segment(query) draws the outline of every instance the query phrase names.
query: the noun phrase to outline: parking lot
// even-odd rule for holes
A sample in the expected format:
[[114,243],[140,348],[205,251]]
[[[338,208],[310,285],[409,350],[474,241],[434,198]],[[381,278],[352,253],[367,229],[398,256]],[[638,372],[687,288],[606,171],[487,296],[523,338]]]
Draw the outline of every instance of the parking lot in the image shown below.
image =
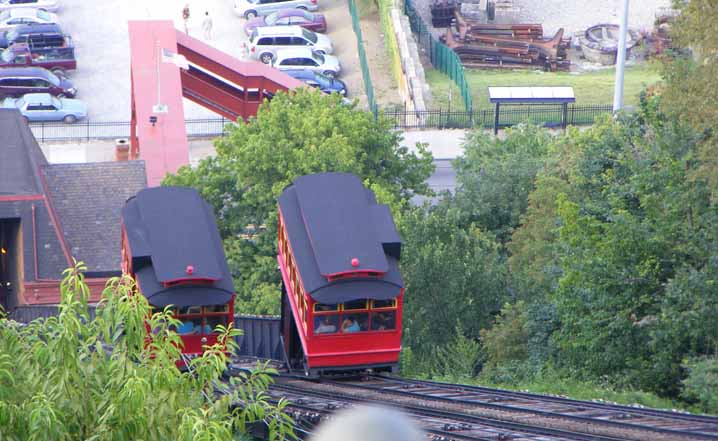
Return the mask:
[[[244,20],[234,15],[232,8],[232,0],[196,0],[187,2],[176,0],[104,0],[100,2],[89,2],[85,0],[61,0],[61,8],[58,12],[59,21],[64,31],[74,37],[78,69],[68,75],[78,89],[78,98],[87,102],[89,109],[89,119],[93,121],[128,121],[130,116],[129,47],[127,25],[127,20],[148,19],[172,19],[177,29],[184,30],[181,14],[185,3],[189,3],[190,17],[188,27],[189,35],[198,38],[202,37],[201,23],[206,10],[213,19],[212,39],[208,43],[225,52],[237,57],[241,57],[241,43],[247,40],[243,27]],[[340,58],[343,69],[340,79],[346,82],[350,98],[363,94],[363,85],[356,45],[356,39],[351,26],[351,20],[345,0],[319,0],[320,10],[327,18],[328,26],[327,35],[332,39],[336,55]],[[218,117],[217,115],[185,99],[185,115],[186,119]]]

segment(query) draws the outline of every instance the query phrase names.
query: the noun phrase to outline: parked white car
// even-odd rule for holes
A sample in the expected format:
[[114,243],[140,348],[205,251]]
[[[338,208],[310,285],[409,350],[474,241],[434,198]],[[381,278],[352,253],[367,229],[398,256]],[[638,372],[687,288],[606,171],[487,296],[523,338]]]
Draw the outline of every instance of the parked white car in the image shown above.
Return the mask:
[[272,64],[272,66],[280,70],[309,70],[321,73],[326,76],[332,78],[336,77],[341,71],[341,66],[338,58],[334,56],[319,53],[308,47],[302,47],[304,48],[286,49],[278,50]]
[[274,58],[278,50],[285,49],[308,47],[313,49],[320,54],[329,54],[333,53],[333,46],[331,40],[325,35],[315,33],[298,26],[268,26],[255,29],[249,39],[249,56],[253,59],[258,59],[266,64],[270,64]]
[[239,16],[249,20],[258,16],[268,15],[279,10],[295,8],[311,11],[316,11],[318,8],[317,0],[234,0],[234,13]]
[[0,11],[9,9],[22,8],[39,8],[47,10],[45,11],[56,12],[59,8],[59,4],[58,0],[0,0]]
[[57,15],[42,9],[32,8],[12,8],[0,12],[0,29],[5,30],[17,26],[25,24],[53,24],[57,23]]

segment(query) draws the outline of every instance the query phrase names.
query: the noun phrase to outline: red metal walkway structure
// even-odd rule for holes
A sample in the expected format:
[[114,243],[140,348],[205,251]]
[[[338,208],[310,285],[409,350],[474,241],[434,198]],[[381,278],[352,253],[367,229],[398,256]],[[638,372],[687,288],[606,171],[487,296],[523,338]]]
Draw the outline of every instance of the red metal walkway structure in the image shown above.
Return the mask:
[[[244,120],[256,114],[258,108],[264,98],[270,98],[279,91],[302,87],[303,83],[267,65],[257,62],[243,62],[175,29],[172,22],[168,20],[129,21],[131,85],[131,102],[130,159],[145,159],[149,186],[158,186],[167,173],[174,173],[180,167],[189,163],[189,156],[182,97],[187,98],[233,121],[240,118]],[[182,69],[173,63],[161,62],[161,49],[184,56],[189,63],[189,69]],[[168,106],[165,113],[155,113],[152,108],[159,103]]]

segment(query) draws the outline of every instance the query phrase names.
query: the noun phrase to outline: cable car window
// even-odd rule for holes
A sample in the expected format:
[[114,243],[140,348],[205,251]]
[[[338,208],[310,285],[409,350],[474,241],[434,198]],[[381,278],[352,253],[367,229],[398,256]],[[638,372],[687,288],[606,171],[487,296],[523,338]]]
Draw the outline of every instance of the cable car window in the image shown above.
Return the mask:
[[334,304],[335,305],[327,304],[323,304],[315,303],[314,306],[314,311],[316,312],[337,311],[338,309],[338,305]]
[[314,334],[323,334],[336,333],[338,330],[338,325],[339,317],[336,315],[324,315],[314,318]]
[[396,311],[382,311],[380,312],[375,312],[371,314],[371,330],[392,330],[396,329]]
[[347,302],[345,302],[343,308],[345,311],[350,310],[360,310],[367,309],[367,300],[365,299],[358,299],[360,300],[355,300]]
[[353,313],[349,314],[342,314],[342,323],[340,329],[342,333],[349,333],[367,331],[368,317],[368,313]]
[[187,307],[183,307],[179,308],[179,315],[200,314],[201,314],[201,311],[202,307],[200,306],[185,306]]
[[396,299],[390,299],[388,300],[373,300],[372,303],[372,308],[376,309],[379,308],[392,308],[396,307]]
[[224,313],[228,312],[228,304],[223,304],[221,305],[213,305],[205,306],[204,308],[204,312],[207,313]]

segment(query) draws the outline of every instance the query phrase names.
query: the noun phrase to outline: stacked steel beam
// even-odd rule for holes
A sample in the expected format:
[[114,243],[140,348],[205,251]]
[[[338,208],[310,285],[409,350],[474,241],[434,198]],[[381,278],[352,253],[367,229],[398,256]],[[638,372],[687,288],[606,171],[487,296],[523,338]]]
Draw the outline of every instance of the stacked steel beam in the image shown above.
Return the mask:
[[560,29],[551,39],[544,39],[542,26],[538,24],[484,24],[471,21],[464,18],[457,11],[455,15],[458,31],[456,35],[451,28],[447,29],[446,36],[442,38],[447,45],[456,52],[464,66],[469,67],[494,68],[517,68],[542,69],[547,71],[568,70],[570,63],[565,55],[569,44],[563,38],[563,29]]

